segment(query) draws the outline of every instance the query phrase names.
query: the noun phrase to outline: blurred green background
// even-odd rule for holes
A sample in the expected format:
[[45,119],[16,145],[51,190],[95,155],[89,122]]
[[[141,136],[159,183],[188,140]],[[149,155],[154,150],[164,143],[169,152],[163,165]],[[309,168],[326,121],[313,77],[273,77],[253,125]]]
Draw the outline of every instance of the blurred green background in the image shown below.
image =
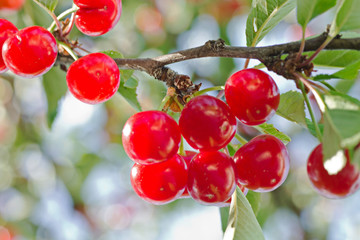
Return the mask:
[[[0,75],[0,240],[82,240],[93,239],[110,240],[121,239],[138,240],[199,239],[216,240],[222,238],[219,208],[201,205],[190,199],[180,199],[164,206],[154,206],[140,199],[131,188],[129,177],[132,162],[125,153],[121,144],[121,133],[125,120],[137,111],[119,94],[104,104],[96,105],[86,105],[73,98],[67,91],[64,72],[56,67],[41,78],[24,79],[9,72]],[[78,39],[84,48],[92,52],[110,50],[118,51],[129,58],[157,56],[174,51],[202,45],[207,41],[222,38],[230,45],[246,46],[245,25],[250,2],[246,0],[124,0],[121,20],[111,32],[99,37],[86,37],[74,27],[70,39]],[[306,159],[312,149],[318,144],[317,140],[304,129],[275,115],[270,122],[293,139],[288,145],[291,158],[290,174],[284,184],[272,193],[263,193],[258,219],[268,240],[306,239],[355,240],[360,239],[360,192],[341,200],[330,200],[319,196],[311,186],[306,174]],[[168,66],[180,73],[189,75],[195,83],[201,82],[203,88],[224,84],[229,75],[243,67],[244,59],[209,58],[188,61]],[[30,0],[26,0],[25,5],[18,11],[0,10],[0,17],[12,21],[19,29],[32,25],[39,25],[47,28],[53,21],[43,10]],[[139,102],[143,110],[157,109],[166,92],[166,85],[141,72],[135,72],[135,77],[140,80],[137,92]],[[295,13],[291,13],[258,45],[268,45],[298,40],[301,36],[301,29],[296,23]],[[309,25],[307,35],[322,33],[332,17],[331,12],[318,18]],[[275,79],[282,93],[296,88],[292,82],[271,74]],[[72,1],[60,0],[54,13],[58,14],[71,7]],[[359,98],[360,87],[357,82],[350,91],[350,95]],[[250,129],[239,125],[239,129],[246,138],[255,133]],[[49,129],[48,119],[55,120]],[[250,67],[259,63],[251,60]],[[50,93],[44,89],[57,89]]]

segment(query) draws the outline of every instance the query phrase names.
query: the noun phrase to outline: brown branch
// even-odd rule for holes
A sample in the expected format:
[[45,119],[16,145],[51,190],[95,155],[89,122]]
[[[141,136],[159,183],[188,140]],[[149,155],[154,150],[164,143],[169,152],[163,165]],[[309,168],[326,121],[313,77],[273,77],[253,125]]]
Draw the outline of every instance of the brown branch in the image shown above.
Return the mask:
[[[204,45],[197,47],[175,52],[152,58],[142,58],[132,59],[120,58],[114,59],[120,69],[130,69],[143,71],[154,77],[167,83],[168,86],[174,86],[178,89],[181,84],[181,89],[188,89],[187,94],[197,90],[198,86],[194,86],[187,76],[178,74],[165,66],[170,64],[188,60],[209,57],[243,58],[257,59],[262,62],[272,70],[275,70],[268,66],[273,63],[275,59],[280,59],[281,55],[295,53],[299,51],[301,45],[301,41],[262,47],[237,47],[225,45],[225,42],[221,39],[214,41],[207,41]],[[360,50],[360,38],[345,39],[335,38],[324,49],[332,50],[339,49]],[[305,41],[304,52],[315,51],[320,47],[327,38],[327,34],[326,33]],[[63,65],[71,63],[73,60],[68,56],[58,56],[58,63]],[[180,79],[184,79],[185,82],[174,83]],[[310,66],[305,66],[304,70]]]

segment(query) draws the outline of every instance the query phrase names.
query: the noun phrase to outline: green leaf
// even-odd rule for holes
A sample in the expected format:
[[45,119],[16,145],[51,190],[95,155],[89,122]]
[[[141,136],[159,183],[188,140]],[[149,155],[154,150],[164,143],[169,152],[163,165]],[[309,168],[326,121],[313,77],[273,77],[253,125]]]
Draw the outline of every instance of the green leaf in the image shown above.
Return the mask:
[[119,52],[111,50],[107,50],[109,51],[103,51],[101,52],[111,57],[112,58],[124,58],[123,54]]
[[343,69],[336,72],[337,73],[331,74],[336,78],[338,78],[348,80],[353,80],[357,78],[360,67],[360,61],[357,61],[350,64]]
[[256,46],[258,42],[260,42],[266,34],[270,31],[284,18],[295,8],[296,4],[296,0],[259,0],[257,1],[253,1],[252,7],[246,23],[246,28],[247,46]]
[[228,224],[229,214],[229,212],[230,208],[228,207],[220,207],[219,209],[220,213],[222,229],[223,232],[225,232]]
[[47,119],[48,127],[51,128],[54,121],[57,115],[58,111],[58,106],[59,102],[65,95],[67,91],[67,85],[65,80],[66,78],[66,73],[63,71],[58,67],[53,67],[50,71],[43,75],[43,85],[47,99],[47,103],[48,107],[47,112]]
[[359,61],[360,57],[360,51],[352,50],[331,50],[329,51],[321,51],[313,61],[313,62],[316,66],[331,67],[345,67]]
[[255,215],[256,216],[260,208],[261,202],[261,193],[248,190],[248,194],[247,192],[246,197],[250,204],[252,208]]
[[237,239],[246,240],[261,240],[265,239],[261,228],[258,222],[249,202],[244,195],[241,190],[237,187],[235,193],[234,191],[233,197],[230,208],[229,218],[228,225],[225,232],[223,240],[239,240]]
[[[136,88],[130,87],[125,86],[125,85],[124,81],[120,81],[120,85],[118,91],[125,99],[128,103],[138,111],[142,111],[140,104],[137,98]],[[130,80],[133,81],[137,81],[135,78],[134,80]],[[128,81],[130,81],[129,79]]]
[[54,11],[58,3],[58,0],[32,0],[34,1],[48,9],[52,12]]
[[357,165],[359,169],[360,167],[360,148],[356,148],[358,149],[355,149],[352,160],[352,163]]
[[325,161],[333,157],[341,148],[341,138],[338,131],[329,115],[328,111],[325,111],[324,116],[324,121],[323,140],[323,144],[322,148],[323,154],[323,161]]
[[[305,121],[306,119],[306,124],[309,131],[314,137],[317,137],[317,132],[316,134],[315,126],[311,120],[306,118]],[[324,125],[319,123],[318,124],[319,128],[321,133],[323,134]]]
[[343,31],[356,30],[360,28],[360,0],[341,0],[337,10],[336,15],[331,25],[329,36],[333,38],[341,31]]
[[306,125],[305,118],[305,110],[304,99],[301,93],[296,91],[291,91],[281,94],[280,98],[280,102],[276,113],[281,116],[290,121],[295,122],[299,124],[304,126]]
[[290,137],[289,137],[285,134],[281,132],[273,126],[273,124],[264,123],[256,126],[254,126],[254,127],[261,132],[265,134],[269,134],[274,136],[278,138],[285,144],[289,143],[291,141]]
[[297,0],[297,20],[300,25],[305,29],[307,25],[312,19],[321,14],[325,12],[336,5],[336,0]]

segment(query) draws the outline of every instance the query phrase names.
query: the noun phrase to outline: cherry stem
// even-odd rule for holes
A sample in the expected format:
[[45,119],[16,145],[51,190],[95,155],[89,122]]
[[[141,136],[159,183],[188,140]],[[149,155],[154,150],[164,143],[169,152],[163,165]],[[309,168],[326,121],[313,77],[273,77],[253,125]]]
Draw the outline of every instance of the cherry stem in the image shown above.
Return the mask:
[[62,42],[58,42],[58,46],[59,45],[64,48],[75,61],[78,60],[78,57],[74,52],[69,46]]
[[193,95],[195,96],[193,97],[198,96],[199,96],[211,91],[220,91],[225,90],[225,86],[216,86],[208,88],[207,88],[194,93]]
[[235,133],[235,137],[240,143],[241,144],[243,145],[247,143],[248,141],[237,133]]
[[72,13],[71,17],[70,18],[70,22],[65,31],[64,34],[65,37],[68,36],[73,28],[75,21],[75,15],[76,17],[75,13]]
[[74,4],[73,4],[72,8],[68,9],[63,12],[55,19],[54,20],[48,29],[51,33],[55,28],[56,25],[60,30],[60,28],[57,23],[58,22],[63,19],[68,15],[76,12],[79,8]]
[[[54,21],[53,23],[55,28],[56,25],[59,30],[60,36],[62,39],[63,37],[63,35],[60,22],[54,13],[54,12],[51,11],[45,6],[37,0],[33,0],[34,2],[42,8],[51,16]],[[50,28],[47,29],[51,32]]]
[[248,67],[250,60],[251,59],[247,58],[244,65],[244,69],[248,68]]
[[312,121],[315,127],[316,134],[319,141],[322,142],[322,135],[319,127],[314,115],[309,99],[305,90],[304,84],[301,80],[299,83],[304,99],[306,104]]
[[304,63],[299,66],[300,68],[308,65],[322,50],[331,42],[333,38],[328,37],[320,46],[310,57],[310,58],[305,61]]
[[177,96],[174,96],[173,99],[179,107],[181,111],[183,110],[184,106],[183,104],[179,102]]
[[305,30],[303,27],[302,32],[302,37],[300,46],[299,51],[297,55],[295,60],[296,62],[299,61],[302,54],[304,50],[305,46]]
[[159,111],[163,111],[165,110],[164,108],[166,104],[171,98],[171,96],[167,95],[162,99],[162,100],[158,108]]

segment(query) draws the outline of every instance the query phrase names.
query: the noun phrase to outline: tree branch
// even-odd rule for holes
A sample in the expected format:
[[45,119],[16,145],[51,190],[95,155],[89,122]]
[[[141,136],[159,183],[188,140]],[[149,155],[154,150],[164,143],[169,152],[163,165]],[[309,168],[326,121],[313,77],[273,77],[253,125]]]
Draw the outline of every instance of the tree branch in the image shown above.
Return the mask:
[[[167,83],[168,86],[175,86],[177,90],[181,84],[180,90],[188,90],[186,94],[190,94],[198,89],[199,86],[194,86],[188,76],[178,74],[165,66],[170,64],[188,60],[209,57],[244,58],[257,59],[263,63],[271,70],[290,79],[294,76],[278,69],[274,65],[275,59],[279,59],[283,54],[292,54],[299,51],[301,43],[300,41],[262,47],[237,47],[225,45],[225,42],[221,39],[215,41],[211,40],[201,46],[175,52],[152,58],[124,59],[114,59],[120,69],[130,69],[143,71],[156,78]],[[360,50],[360,38],[343,39],[339,38],[334,38],[324,49],[332,50],[339,49]],[[304,52],[316,51],[327,38],[327,32],[311,39],[306,40],[305,45]],[[67,56],[58,56],[58,63],[63,64],[70,64],[73,60]],[[306,66],[299,70],[312,72],[312,66]],[[175,82],[181,80],[178,84]],[[304,61],[306,57],[302,59]]]

